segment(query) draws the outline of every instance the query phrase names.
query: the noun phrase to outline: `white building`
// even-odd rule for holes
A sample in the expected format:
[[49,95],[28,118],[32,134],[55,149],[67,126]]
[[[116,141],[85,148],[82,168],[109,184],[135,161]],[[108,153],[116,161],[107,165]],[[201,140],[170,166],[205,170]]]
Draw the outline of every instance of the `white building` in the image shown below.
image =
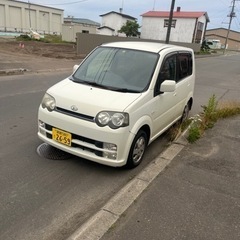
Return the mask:
[[96,34],[97,32],[97,28],[100,27],[100,24],[91,20],[87,19],[70,17],[66,17],[68,18],[64,18],[64,22],[62,32],[62,40],[71,42],[75,42],[76,40],[76,33],[83,33]]
[[53,8],[31,3],[24,2],[12,0],[0,0],[0,31],[7,32],[28,32],[30,28],[33,30],[43,34],[62,34],[63,13],[62,9]]
[[[172,25],[171,30],[170,41],[174,42],[195,43],[203,43],[205,33],[207,25],[209,18],[207,12],[191,12],[181,11],[181,7],[178,7],[176,12],[175,10],[173,13]],[[167,32],[170,12],[164,11],[150,11],[142,14],[142,19],[141,38],[159,40],[165,41],[166,39]]]
[[98,28],[98,33],[103,35],[120,36],[125,36],[125,34],[124,33],[120,33],[118,32],[121,28],[124,24],[125,25],[128,20],[130,21],[134,21],[137,19],[129,15],[123,14],[120,12],[118,12],[112,11],[105,14],[100,15],[101,18],[102,16],[102,22],[101,27]]

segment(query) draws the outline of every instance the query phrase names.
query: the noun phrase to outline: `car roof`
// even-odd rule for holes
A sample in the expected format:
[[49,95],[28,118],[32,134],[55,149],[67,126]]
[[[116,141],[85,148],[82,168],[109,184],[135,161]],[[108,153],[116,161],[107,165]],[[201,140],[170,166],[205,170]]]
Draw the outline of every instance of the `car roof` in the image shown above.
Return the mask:
[[120,42],[114,42],[102,44],[101,46],[109,47],[124,48],[138,50],[147,51],[151,52],[158,53],[164,49],[170,49],[174,50],[179,51],[179,50],[192,51],[192,49],[184,47],[167,44],[160,43],[154,42],[135,41],[134,41],[124,41]]

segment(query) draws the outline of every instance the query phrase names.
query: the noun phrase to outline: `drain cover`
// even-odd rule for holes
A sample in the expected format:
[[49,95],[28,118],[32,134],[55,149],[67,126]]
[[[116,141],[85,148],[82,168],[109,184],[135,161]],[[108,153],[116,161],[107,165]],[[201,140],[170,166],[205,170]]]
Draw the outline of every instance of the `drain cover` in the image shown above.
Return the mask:
[[38,146],[37,151],[38,154],[42,157],[53,160],[65,160],[69,159],[73,157],[72,155],[63,151],[53,147],[52,146],[47,144],[48,143],[42,143],[42,144]]

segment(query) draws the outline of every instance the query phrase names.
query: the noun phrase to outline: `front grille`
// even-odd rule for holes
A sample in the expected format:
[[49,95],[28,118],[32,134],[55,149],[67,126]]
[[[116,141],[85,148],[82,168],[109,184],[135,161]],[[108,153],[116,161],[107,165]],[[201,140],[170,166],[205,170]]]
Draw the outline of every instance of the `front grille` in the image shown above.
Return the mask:
[[79,113],[68,110],[58,107],[56,107],[55,110],[56,111],[60,113],[65,114],[70,116],[75,117],[80,119],[89,121],[94,122],[94,117],[92,116],[86,115]]

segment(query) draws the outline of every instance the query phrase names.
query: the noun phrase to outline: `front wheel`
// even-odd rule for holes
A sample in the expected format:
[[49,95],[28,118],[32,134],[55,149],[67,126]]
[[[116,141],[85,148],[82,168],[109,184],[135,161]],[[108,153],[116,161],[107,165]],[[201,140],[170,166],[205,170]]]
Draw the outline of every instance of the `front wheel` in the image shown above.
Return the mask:
[[134,139],[131,147],[130,150],[126,166],[129,168],[133,168],[139,165],[141,162],[147,146],[147,137],[146,133],[142,130],[140,130],[137,134]]

